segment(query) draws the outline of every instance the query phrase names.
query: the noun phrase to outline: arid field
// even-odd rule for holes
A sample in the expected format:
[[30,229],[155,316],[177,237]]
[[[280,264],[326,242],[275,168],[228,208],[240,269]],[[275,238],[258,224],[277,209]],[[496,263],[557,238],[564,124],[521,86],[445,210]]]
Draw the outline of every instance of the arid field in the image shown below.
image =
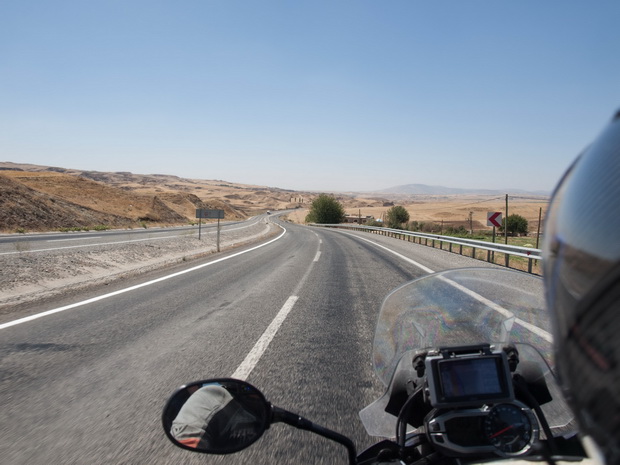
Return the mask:
[[[505,215],[506,202],[505,197],[489,196],[469,196],[465,195],[437,196],[421,195],[388,199],[387,204],[401,205],[405,207],[409,213],[411,221],[428,223],[443,224],[445,229],[449,227],[457,228],[462,226],[470,230],[470,211],[472,220],[471,225],[474,231],[493,230],[487,224],[487,212],[500,212]],[[549,198],[543,197],[509,196],[508,209],[508,214],[519,214],[528,220],[530,234],[536,234],[541,212],[543,220],[547,209]],[[368,199],[367,206],[359,206],[364,199],[356,198],[356,207],[350,207],[343,201],[347,215],[364,217],[371,216],[377,219],[383,219],[391,205],[380,206],[376,205],[376,199]],[[288,215],[291,221],[303,223],[309,210],[301,209]]]

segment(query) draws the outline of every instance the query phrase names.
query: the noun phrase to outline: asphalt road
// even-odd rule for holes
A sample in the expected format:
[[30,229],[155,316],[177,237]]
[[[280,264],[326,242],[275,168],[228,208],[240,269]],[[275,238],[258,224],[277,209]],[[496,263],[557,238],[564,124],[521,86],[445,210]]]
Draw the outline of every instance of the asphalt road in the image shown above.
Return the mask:
[[[201,225],[176,227],[121,230],[57,233],[12,234],[0,236],[0,255],[16,253],[22,253],[26,250],[31,253],[53,249],[58,250],[65,248],[91,247],[100,245],[150,240],[192,235],[197,237],[199,233],[206,234],[215,231],[218,223],[209,222]],[[262,220],[266,215],[260,215],[244,221],[230,222],[220,222],[221,230],[232,230],[251,226]]]
[[[247,378],[273,403],[351,437],[360,449],[372,443],[358,419],[358,411],[382,394],[382,384],[374,375],[370,361],[376,316],[384,296],[396,286],[429,272],[465,266],[485,266],[482,262],[387,238],[285,224],[286,233],[262,247],[250,246],[246,254],[236,251],[119,283],[77,297],[68,296],[44,307],[27,309],[29,314],[63,307],[91,297],[95,301],[0,330],[0,402],[3,407],[0,428],[0,458],[5,464],[189,463],[344,463],[347,456],[343,447],[311,434],[282,425],[273,425],[254,447],[233,456],[204,456],[176,448],[166,440],[161,427],[161,410],[168,396],[181,384],[202,378],[231,376],[239,367],[269,324],[292,296],[298,298],[273,340]],[[190,268],[194,270],[114,295],[109,294]]]

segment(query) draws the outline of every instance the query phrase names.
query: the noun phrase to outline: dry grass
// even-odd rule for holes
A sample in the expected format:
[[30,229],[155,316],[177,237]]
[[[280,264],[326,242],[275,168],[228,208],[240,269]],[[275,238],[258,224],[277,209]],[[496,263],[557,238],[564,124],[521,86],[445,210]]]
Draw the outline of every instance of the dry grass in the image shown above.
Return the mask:
[[[505,215],[505,199],[499,199],[495,196],[471,196],[456,195],[452,196],[413,196],[400,202],[394,201],[395,205],[403,205],[409,213],[411,221],[442,224],[442,220],[445,227],[450,226],[457,227],[461,225],[469,229],[469,215],[472,211],[473,230],[493,230],[486,225],[487,212],[496,212],[501,211]],[[530,231],[536,232],[538,226],[539,212],[542,207],[543,219],[548,205],[548,198],[543,197],[523,199],[515,197],[509,197],[509,214],[519,214],[528,220]],[[361,212],[362,217],[369,215],[378,218],[384,218],[389,206],[376,207],[346,208],[347,214],[357,215]]]
[[[487,212],[501,212],[505,216],[505,199],[497,200],[497,196],[469,196],[456,195],[452,196],[412,196],[407,199],[399,201],[393,201],[394,205],[403,205],[409,213],[410,221],[443,224],[446,229],[449,225],[456,228],[462,226],[469,230],[469,213],[473,212],[472,216],[473,230],[478,231],[491,231],[492,227],[486,225]],[[509,196],[509,214],[519,214],[528,220],[529,229],[531,234],[535,234],[537,230],[539,221],[539,214],[542,208],[542,215],[543,221],[548,205],[549,199],[544,197],[523,199]],[[364,217],[371,216],[378,219],[384,218],[390,206],[382,206],[383,202],[376,199],[356,199],[340,199],[344,206],[347,215]],[[309,209],[301,209],[289,215],[290,220],[297,223],[303,224]]]

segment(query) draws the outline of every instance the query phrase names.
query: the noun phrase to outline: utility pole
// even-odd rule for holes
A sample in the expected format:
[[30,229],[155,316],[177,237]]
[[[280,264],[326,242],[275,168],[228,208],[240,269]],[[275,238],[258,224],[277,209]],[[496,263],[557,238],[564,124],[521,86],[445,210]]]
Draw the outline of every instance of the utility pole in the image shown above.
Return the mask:
[[469,214],[470,232],[470,233],[473,237],[473,211],[470,211]]
[[507,193],[505,197],[505,201],[506,207],[505,205],[506,214],[504,228],[505,240],[505,244],[508,244],[508,195]]
[[[508,242],[508,194],[506,194],[506,215],[504,227],[505,239],[505,243],[507,246]],[[509,256],[509,254],[505,254],[505,265],[508,269],[509,265],[510,254]]]
[[542,213],[542,207],[540,207],[539,212],[539,217],[537,235],[536,246],[537,250],[539,247],[540,231],[541,227]]

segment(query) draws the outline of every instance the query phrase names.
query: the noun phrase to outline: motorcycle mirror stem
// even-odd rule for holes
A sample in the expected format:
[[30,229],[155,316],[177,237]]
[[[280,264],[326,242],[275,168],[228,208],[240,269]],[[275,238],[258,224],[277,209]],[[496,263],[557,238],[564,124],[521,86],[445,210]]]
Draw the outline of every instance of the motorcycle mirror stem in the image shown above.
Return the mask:
[[287,411],[278,407],[272,406],[272,423],[281,422],[302,430],[306,430],[344,445],[347,449],[350,465],[355,465],[357,455],[355,446],[351,439],[341,434],[316,424],[296,414]]

